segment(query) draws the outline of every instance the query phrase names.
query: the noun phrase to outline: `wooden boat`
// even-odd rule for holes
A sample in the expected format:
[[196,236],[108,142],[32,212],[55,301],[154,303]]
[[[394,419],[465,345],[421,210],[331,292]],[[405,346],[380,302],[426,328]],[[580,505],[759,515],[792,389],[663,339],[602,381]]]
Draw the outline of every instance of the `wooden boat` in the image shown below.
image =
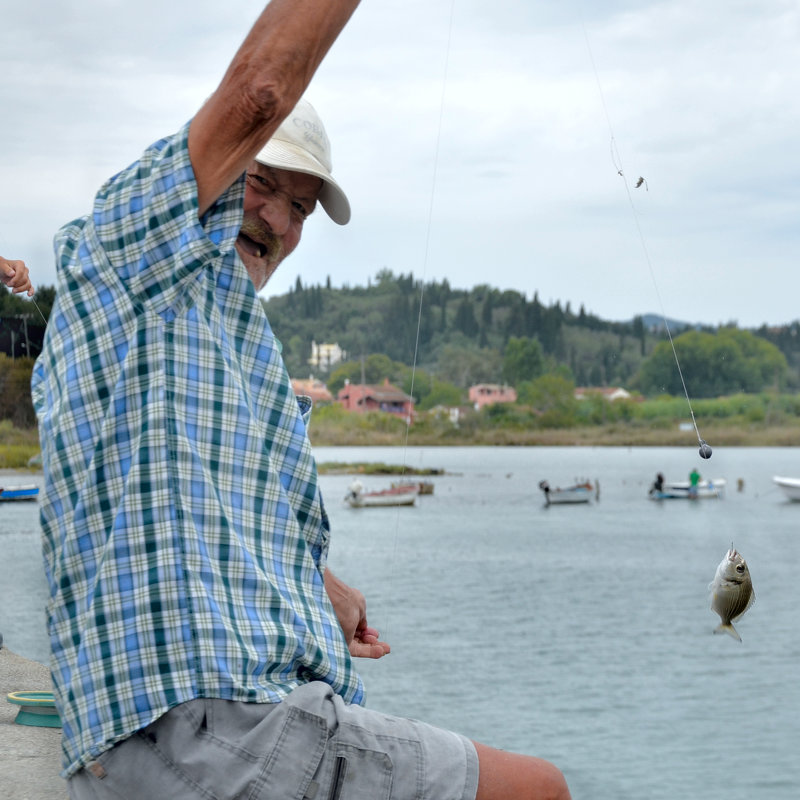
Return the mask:
[[772,479],[782,490],[786,496],[791,501],[795,501],[800,502],[800,478],[795,478],[776,476]]
[[0,502],[9,502],[32,501],[38,500],[39,487],[33,484],[28,485],[8,486],[4,487],[0,486]]
[[559,504],[574,504],[589,503],[594,495],[597,500],[599,497],[599,485],[597,481],[594,487],[590,481],[577,482],[571,486],[553,489],[545,479],[539,482],[539,488],[544,492],[546,505]]
[[348,492],[344,499],[351,507],[359,508],[364,507],[385,507],[413,505],[419,492],[416,484],[394,487],[380,491],[366,492],[363,486],[359,481],[355,481],[350,487]]
[[411,486],[416,486],[418,490],[418,495],[432,495],[434,491],[434,484],[430,481],[422,481],[416,482],[408,480],[404,481],[393,482],[390,488],[399,488]]
[[677,499],[708,499],[724,497],[727,481],[722,478],[710,480],[701,480],[697,485],[695,493],[691,491],[692,487],[689,481],[665,482],[660,490],[651,487],[649,494],[650,499],[656,500]]

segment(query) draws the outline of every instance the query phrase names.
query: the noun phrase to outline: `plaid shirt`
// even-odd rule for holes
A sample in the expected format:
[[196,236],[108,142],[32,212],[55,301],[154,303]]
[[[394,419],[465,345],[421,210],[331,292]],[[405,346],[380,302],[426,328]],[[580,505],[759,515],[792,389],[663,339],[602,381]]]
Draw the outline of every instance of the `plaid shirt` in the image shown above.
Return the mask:
[[304,420],[265,314],[234,246],[243,215],[243,177],[199,221],[196,185],[187,150],[188,124],[176,135],[151,145],[141,159],[106,183],[96,197],[92,214],[64,226],[55,238],[58,273],[57,298],[31,384],[40,430],[46,484],[41,507],[45,567],[49,586],[48,621],[56,701],[62,718],[65,777],[181,702],[200,697],[277,703],[302,682],[324,680],[348,702],[363,702],[363,690],[322,581],[329,531]]

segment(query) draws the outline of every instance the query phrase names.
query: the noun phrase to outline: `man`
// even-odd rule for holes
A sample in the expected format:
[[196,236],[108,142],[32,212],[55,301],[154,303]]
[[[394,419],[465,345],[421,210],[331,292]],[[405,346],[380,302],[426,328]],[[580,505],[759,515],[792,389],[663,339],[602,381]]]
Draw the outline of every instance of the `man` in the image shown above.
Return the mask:
[[701,478],[700,472],[694,466],[689,475],[689,487],[688,494],[691,499],[696,499],[698,496],[699,485]]
[[72,798],[448,798],[569,797],[561,774],[548,763],[479,746],[455,734],[362,709],[363,689],[351,657],[381,658],[390,648],[367,623],[364,597],[325,569],[329,530],[302,414],[256,292],[298,244],[305,220],[318,203],[342,225],[351,215],[346,197],[331,175],[327,137],[315,111],[299,97],[359,0],[273,0],[259,17],[214,95],[180,132],[156,143],[98,191],[91,215],[67,224],[55,238],[59,285],[43,352],[34,370],[33,393],[40,426],[46,486],[41,506],[54,686],[63,725],[64,771]]

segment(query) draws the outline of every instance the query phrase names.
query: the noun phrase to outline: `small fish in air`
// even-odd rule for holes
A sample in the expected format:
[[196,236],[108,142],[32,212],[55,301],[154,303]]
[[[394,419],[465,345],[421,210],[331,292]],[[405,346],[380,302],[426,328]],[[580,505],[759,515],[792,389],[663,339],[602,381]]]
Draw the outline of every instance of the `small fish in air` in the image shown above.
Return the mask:
[[718,566],[714,579],[709,586],[711,594],[711,609],[720,616],[721,622],[713,633],[726,633],[741,642],[741,638],[732,623],[743,615],[756,600],[748,567],[743,557],[732,546]]
[[635,188],[639,188],[644,184],[647,192],[648,191],[649,191],[646,180],[642,177],[640,176],[637,181],[635,185]]

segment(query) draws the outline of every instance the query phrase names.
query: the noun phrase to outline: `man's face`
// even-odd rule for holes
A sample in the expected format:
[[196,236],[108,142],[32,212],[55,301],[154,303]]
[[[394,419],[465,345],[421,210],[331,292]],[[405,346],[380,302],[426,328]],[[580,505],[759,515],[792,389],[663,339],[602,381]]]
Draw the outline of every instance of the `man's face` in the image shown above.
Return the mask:
[[304,222],[316,206],[317,198],[323,184],[320,178],[302,173],[273,168],[253,161],[247,171],[243,222],[236,244],[237,250],[257,291],[261,290],[277,267],[296,247],[300,239]]

